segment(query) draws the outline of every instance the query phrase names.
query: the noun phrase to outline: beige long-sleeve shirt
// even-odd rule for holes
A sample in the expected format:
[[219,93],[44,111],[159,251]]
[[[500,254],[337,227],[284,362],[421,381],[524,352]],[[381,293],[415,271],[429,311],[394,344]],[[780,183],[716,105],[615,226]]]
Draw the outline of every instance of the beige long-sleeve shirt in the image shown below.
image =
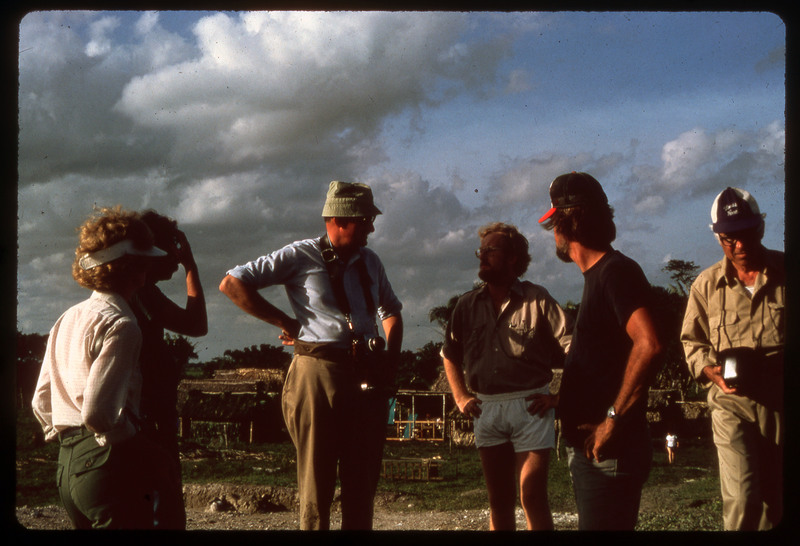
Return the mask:
[[706,384],[708,380],[703,373],[703,367],[716,365],[717,355],[722,350],[738,347],[746,347],[778,352],[785,345],[785,295],[786,281],[783,251],[766,250],[766,266],[758,275],[752,293],[738,280],[733,267],[726,258],[702,272],[692,285],[682,327],[681,338],[689,369],[697,381]]
[[454,309],[442,351],[443,356],[463,368],[467,387],[474,392],[484,394],[495,394],[519,391],[540,387],[552,380],[552,367],[563,367],[563,360],[571,342],[572,322],[557,303],[543,287],[529,282],[514,281],[508,298],[497,316],[485,286],[462,295]]
[[133,421],[138,418],[141,392],[141,374],[138,362],[142,337],[133,312],[127,302],[121,296],[111,293],[93,292],[90,298],[70,308],[62,315],[51,329],[41,370],[32,403],[34,414],[42,425],[47,441],[56,438],[59,432],[72,427],[84,425],[93,432],[99,445],[112,444],[132,436],[137,431]]

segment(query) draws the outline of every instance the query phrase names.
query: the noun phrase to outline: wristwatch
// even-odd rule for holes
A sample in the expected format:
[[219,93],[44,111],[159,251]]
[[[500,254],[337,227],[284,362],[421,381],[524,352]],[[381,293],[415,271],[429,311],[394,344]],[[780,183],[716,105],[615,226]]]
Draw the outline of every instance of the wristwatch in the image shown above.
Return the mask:
[[607,413],[607,418],[609,418],[613,420],[617,420],[618,415],[613,405],[608,408]]

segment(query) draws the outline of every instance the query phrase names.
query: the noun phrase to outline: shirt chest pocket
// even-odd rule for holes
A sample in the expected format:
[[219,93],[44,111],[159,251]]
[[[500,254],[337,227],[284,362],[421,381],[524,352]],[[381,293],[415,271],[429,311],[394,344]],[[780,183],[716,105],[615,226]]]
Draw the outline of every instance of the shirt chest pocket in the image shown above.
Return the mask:
[[536,330],[529,324],[523,322],[519,323],[512,323],[508,325],[508,343],[510,352],[514,356],[521,357],[533,347]]
[[779,346],[785,344],[785,307],[783,302],[767,302],[764,329],[762,336],[761,345],[767,347]]
[[734,347],[752,346],[752,342],[751,337],[748,333],[748,322],[739,318],[736,313],[728,312],[723,312],[721,315],[709,317],[709,324],[710,330],[709,334],[712,347],[718,350]]

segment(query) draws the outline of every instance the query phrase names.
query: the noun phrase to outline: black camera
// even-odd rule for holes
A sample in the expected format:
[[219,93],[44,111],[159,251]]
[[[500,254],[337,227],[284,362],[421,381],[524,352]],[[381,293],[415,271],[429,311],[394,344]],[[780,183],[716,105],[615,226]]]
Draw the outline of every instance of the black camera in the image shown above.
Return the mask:
[[384,339],[379,336],[367,339],[357,338],[353,338],[353,345],[354,361],[357,374],[360,378],[361,389],[364,391],[373,390],[378,382],[379,372],[383,364],[381,360],[381,355],[385,349],[386,343]]
[[367,347],[370,351],[375,352],[380,352],[386,349],[386,343],[384,339],[378,336],[371,338],[367,341]]
[[717,364],[722,366],[722,375],[727,387],[740,389],[754,386],[754,383],[757,377],[756,370],[756,352],[754,349],[745,347],[738,347],[724,350],[718,353]]
[[355,338],[352,341],[353,351],[355,358],[364,357],[368,357],[370,353],[379,353],[385,350],[386,346],[386,342],[382,337],[377,336],[369,339]]

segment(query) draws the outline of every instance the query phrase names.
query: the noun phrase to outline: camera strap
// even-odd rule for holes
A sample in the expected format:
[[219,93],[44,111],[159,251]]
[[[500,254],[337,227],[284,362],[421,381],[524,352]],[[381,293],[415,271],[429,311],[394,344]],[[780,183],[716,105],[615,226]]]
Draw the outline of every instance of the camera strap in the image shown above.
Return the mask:
[[[345,316],[349,327],[353,331],[353,326],[351,314],[351,310],[344,286],[344,273],[345,265],[339,257],[326,234],[320,240],[322,259],[326,266],[338,306]],[[363,256],[359,256],[354,264],[358,272],[368,314],[374,318],[377,309],[370,289],[371,281]]]
[[[725,323],[726,317],[726,294],[727,286],[723,286],[720,297],[721,311],[720,329],[727,339],[729,346],[734,346],[727,331]],[[722,336],[718,334],[717,338],[718,338],[716,351],[718,355],[721,350]]]

